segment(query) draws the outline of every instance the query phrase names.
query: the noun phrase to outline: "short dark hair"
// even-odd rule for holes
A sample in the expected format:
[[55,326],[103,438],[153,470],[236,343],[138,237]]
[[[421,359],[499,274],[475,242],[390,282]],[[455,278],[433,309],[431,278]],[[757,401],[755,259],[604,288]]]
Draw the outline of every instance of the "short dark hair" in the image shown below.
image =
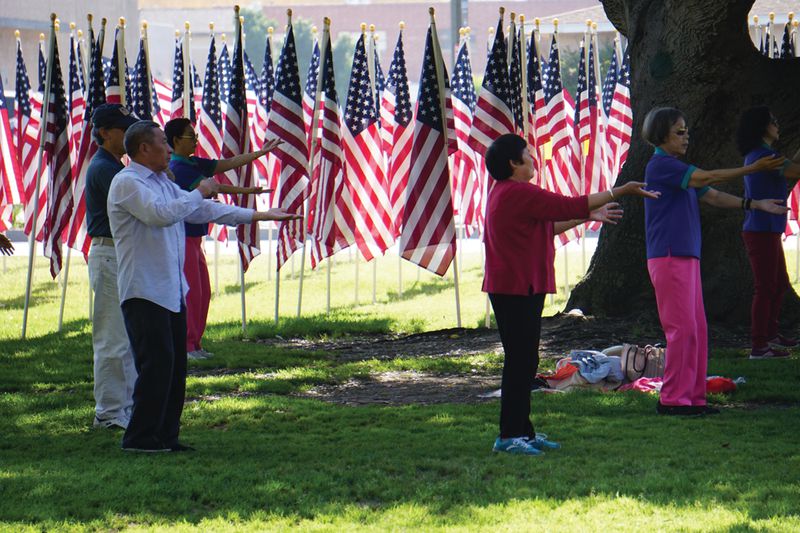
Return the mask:
[[170,147],[174,148],[174,138],[182,136],[186,128],[191,126],[191,122],[189,119],[181,117],[181,118],[172,119],[165,124],[164,130],[167,141]]
[[100,128],[96,127],[92,128],[92,137],[95,142],[98,146],[102,146],[104,144],[104,140],[100,133]]
[[124,147],[129,157],[134,158],[138,153],[139,148],[142,143],[152,143],[154,139],[154,134],[153,130],[160,129],[160,125],[152,121],[139,121],[128,128],[125,133],[124,140]]
[[523,138],[515,134],[504,134],[497,138],[488,148],[485,155],[486,167],[489,173],[497,181],[508,179],[513,173],[513,169],[508,161],[521,162],[523,153],[527,148],[527,144]]
[[645,141],[654,146],[658,146],[664,143],[668,137],[672,126],[680,119],[686,120],[685,116],[679,109],[668,107],[658,107],[650,110],[645,117],[643,126],[642,135]]
[[736,144],[739,151],[742,155],[746,155],[752,150],[762,144],[764,135],[772,119],[772,114],[767,106],[756,106],[748,109],[743,112],[740,118],[736,134]]

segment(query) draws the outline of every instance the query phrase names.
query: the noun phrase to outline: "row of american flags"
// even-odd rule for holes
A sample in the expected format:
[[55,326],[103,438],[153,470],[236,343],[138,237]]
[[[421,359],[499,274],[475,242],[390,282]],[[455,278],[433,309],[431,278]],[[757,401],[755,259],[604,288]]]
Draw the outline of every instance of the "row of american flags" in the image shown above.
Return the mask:
[[[116,28],[110,59],[103,57],[105,26],[95,35],[90,26],[84,45],[71,31],[67,83],[61,75],[56,38],[48,51],[39,46],[37,91],[31,88],[21,45],[17,39],[16,96],[13,117],[0,99],[0,147],[3,152],[0,228],[11,225],[11,205],[23,203],[26,235],[33,231],[50,259],[53,277],[61,270],[64,245],[87,254],[90,242],[85,230],[84,187],[86,168],[97,148],[91,136],[92,111],[103,102],[127,104],[140,118],[164,123],[172,118],[187,116],[197,125],[199,157],[225,158],[260,147],[268,138],[278,137],[285,142],[254,164],[227,173],[220,179],[242,186],[260,185],[276,190],[265,203],[305,214],[302,222],[281,223],[278,234],[277,268],[308,242],[312,266],[352,245],[367,262],[398,243],[401,257],[442,276],[448,270],[456,251],[455,218],[461,220],[469,236],[483,232],[484,206],[490,184],[483,159],[486,148],[499,134],[516,133],[526,138],[536,161],[536,184],[567,195],[590,193],[610,186],[626,158],[631,136],[630,71],[628,55],[615,47],[609,69],[601,81],[596,36],[588,34],[582,43],[578,85],[574,98],[562,84],[557,33],[552,36],[548,52],[540,55],[540,35],[511,24],[506,34],[501,14],[492,42],[486,46],[487,66],[479,92],[474,86],[468,34],[463,32],[450,76],[441,56],[433,23],[428,30],[416,98],[412,100],[401,27],[386,74],[364,29],[356,43],[347,91],[337,91],[329,32],[314,47],[304,87],[301,83],[291,16],[274,70],[272,41],[268,36],[260,76],[237,38],[231,55],[225,41],[218,52],[212,35],[202,81],[188,55],[187,34],[176,35],[173,79],[157,80],[150,72],[145,32],[132,69],[124,55],[124,26]],[[237,227],[236,235],[243,269],[260,253],[257,226]],[[42,176],[36,228],[32,227],[43,97],[49,94]],[[254,195],[222,199],[241,206],[256,207]],[[561,237],[561,243],[580,237],[583,227]],[[48,63],[52,68],[49,91],[44,88]]]

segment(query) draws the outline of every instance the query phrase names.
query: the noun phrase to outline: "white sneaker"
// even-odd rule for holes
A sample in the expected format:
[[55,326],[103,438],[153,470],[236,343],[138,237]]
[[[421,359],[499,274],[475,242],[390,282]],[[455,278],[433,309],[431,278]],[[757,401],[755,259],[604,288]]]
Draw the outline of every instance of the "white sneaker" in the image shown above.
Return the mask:
[[197,351],[201,352],[204,356],[206,358],[210,358],[214,356],[214,354],[202,348]]
[[203,360],[207,358],[206,354],[201,350],[195,350],[187,353],[187,358],[190,360]]
[[118,417],[114,417],[105,419],[100,419],[96,414],[93,421],[93,428],[116,429],[127,429],[129,421],[128,419]]

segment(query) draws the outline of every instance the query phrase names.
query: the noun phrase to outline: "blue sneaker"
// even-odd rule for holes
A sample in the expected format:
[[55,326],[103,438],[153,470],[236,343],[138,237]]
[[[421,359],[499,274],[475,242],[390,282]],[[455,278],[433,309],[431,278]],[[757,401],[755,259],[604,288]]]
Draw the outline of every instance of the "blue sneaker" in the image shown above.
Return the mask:
[[502,439],[498,437],[495,442],[493,448],[493,452],[504,452],[512,454],[539,455],[543,453],[540,449],[538,449],[531,445],[527,439],[523,437]]
[[558,449],[562,446],[560,444],[554,441],[547,440],[547,435],[542,433],[536,433],[534,438],[527,438],[527,442],[533,447],[539,450],[543,448]]

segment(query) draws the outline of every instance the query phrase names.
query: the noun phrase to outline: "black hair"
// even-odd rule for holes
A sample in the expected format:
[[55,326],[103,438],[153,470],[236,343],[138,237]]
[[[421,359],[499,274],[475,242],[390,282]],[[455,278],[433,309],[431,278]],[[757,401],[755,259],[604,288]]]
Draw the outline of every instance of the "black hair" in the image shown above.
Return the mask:
[[126,130],[124,138],[124,146],[127,154],[133,159],[138,153],[141,143],[152,143],[154,139],[154,130],[160,129],[160,125],[152,121],[139,121],[132,125]]
[[191,120],[182,117],[180,118],[173,119],[167,122],[164,127],[165,136],[170,147],[174,148],[174,138],[182,136],[186,129],[186,128],[191,126]]
[[486,167],[489,173],[497,181],[508,179],[513,173],[513,169],[509,162],[512,161],[521,163],[523,151],[527,149],[527,144],[523,138],[515,134],[504,134],[497,138],[488,148],[485,155]]
[[99,131],[101,129],[97,127],[93,127],[92,130],[92,137],[95,142],[98,146],[102,146],[104,144],[104,140]]
[[736,143],[738,151],[743,155],[745,155],[755,148],[762,144],[764,135],[772,119],[772,114],[767,106],[756,106],[746,110],[741,114],[736,134]]
[[642,135],[645,141],[654,146],[659,146],[666,141],[670,133],[672,126],[680,119],[686,120],[685,116],[679,109],[668,107],[658,107],[650,110],[645,117],[643,125]]

